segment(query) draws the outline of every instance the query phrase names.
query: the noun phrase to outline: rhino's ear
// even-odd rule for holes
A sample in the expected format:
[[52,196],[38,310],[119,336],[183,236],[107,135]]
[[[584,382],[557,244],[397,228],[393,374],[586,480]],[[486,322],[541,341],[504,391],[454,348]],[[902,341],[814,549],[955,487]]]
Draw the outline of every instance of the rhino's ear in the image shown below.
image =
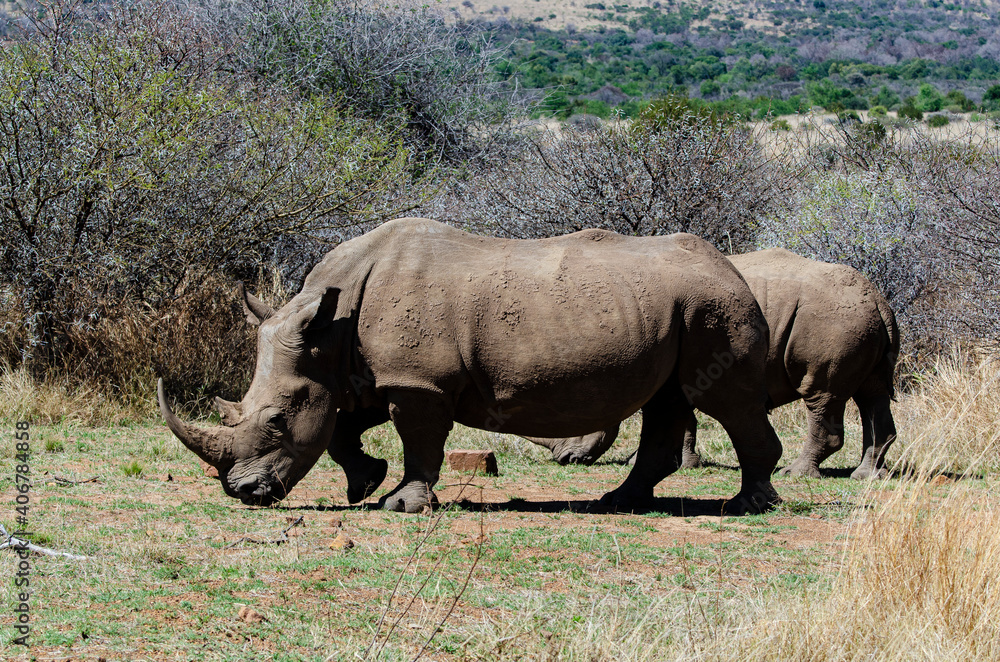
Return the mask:
[[300,327],[303,332],[320,330],[333,323],[341,290],[334,287],[328,287],[315,303],[310,304],[302,311],[300,319]]
[[259,326],[262,322],[271,317],[275,314],[275,310],[247,291],[243,283],[239,282],[237,288],[239,297],[243,306],[246,316],[247,322],[255,326]]
[[234,426],[239,423],[242,418],[242,407],[241,403],[231,402],[218,397],[214,397],[214,402],[220,414],[222,421],[225,425]]

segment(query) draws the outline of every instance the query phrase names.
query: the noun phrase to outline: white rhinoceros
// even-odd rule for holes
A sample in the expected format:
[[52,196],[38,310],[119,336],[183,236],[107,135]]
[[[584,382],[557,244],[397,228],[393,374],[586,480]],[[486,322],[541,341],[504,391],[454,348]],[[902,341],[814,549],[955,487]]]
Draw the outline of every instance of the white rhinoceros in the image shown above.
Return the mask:
[[[186,446],[217,468],[225,492],[250,504],[267,504],[284,497],[331,444],[339,412],[388,411],[404,448],[404,475],[399,485],[381,500],[384,508],[417,513],[433,501],[447,436],[454,422],[481,429],[546,437],[572,436],[607,428],[642,409],[643,424],[637,462],[624,483],[601,499],[607,507],[626,508],[650,502],[655,484],[680,466],[685,423],[693,405],[720,421],[730,435],[744,472],[741,492],[726,505],[731,512],[757,511],[780,501],[769,480],[782,448],[768,421],[764,372],[768,342],[767,324],[745,281],[726,259],[707,242],[687,234],[637,239],[595,229],[542,240],[508,240],[476,236],[427,219],[398,219],[333,249],[306,277],[302,291],[260,325],[256,372],[242,403],[222,403],[228,424],[207,429],[184,423],[170,411],[161,381],[159,403],[168,426]],[[714,382],[691,396],[692,387],[706,371],[719,373]]]
[[[771,335],[766,377],[771,408],[804,399],[809,415],[809,433],[802,454],[781,473],[821,477],[819,465],[844,445],[844,411],[847,401],[853,398],[861,415],[863,435],[862,459],[852,475],[856,479],[885,477],[885,453],[897,437],[889,403],[894,395],[893,377],[900,339],[893,312],[887,301],[862,274],[850,267],[811,260],[782,249],[768,249],[729,258],[750,286],[768,321]],[[551,449],[556,462],[592,463],[611,446],[618,432],[618,425],[607,430],[569,438],[530,439]],[[684,443],[683,467],[697,466],[701,460],[695,450],[696,421],[691,417]]]

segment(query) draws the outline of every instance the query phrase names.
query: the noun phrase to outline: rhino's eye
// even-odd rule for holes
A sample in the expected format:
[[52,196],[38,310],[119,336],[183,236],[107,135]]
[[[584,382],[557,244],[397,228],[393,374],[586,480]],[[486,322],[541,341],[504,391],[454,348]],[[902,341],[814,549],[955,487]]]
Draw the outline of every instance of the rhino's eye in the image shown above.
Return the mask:
[[278,412],[269,417],[267,426],[278,432],[287,432],[287,422],[284,413]]

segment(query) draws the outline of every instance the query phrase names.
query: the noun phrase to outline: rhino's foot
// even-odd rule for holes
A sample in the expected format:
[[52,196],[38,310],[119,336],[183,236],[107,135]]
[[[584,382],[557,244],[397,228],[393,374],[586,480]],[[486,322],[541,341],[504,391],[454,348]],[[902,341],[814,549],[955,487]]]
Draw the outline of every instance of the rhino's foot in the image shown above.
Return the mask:
[[368,457],[364,466],[359,468],[353,468],[352,472],[348,474],[348,482],[347,497],[350,504],[354,504],[362,501],[372,495],[383,482],[387,474],[388,464],[386,460]]
[[553,450],[552,456],[554,461],[561,465],[575,464],[588,465],[592,465],[596,458],[587,452],[572,448],[565,448],[563,449]]
[[779,470],[778,474],[782,476],[803,476],[813,478],[821,478],[822,475],[817,465],[811,463],[795,461],[790,465]]
[[725,515],[732,515],[758,514],[771,510],[783,501],[769,481],[761,481],[756,484],[755,489],[751,490],[745,488],[732,499],[727,501],[722,508]]
[[703,467],[701,456],[697,453],[686,454],[686,452],[682,458],[680,469],[691,469]]
[[888,472],[884,467],[873,471],[868,467],[859,466],[851,475],[851,478],[855,480],[881,480],[888,477]]
[[654,503],[653,488],[643,489],[631,488],[623,485],[602,496],[598,503],[599,508],[616,512],[629,512],[638,509],[648,508]]
[[379,501],[379,507],[385,510],[410,513],[421,513],[427,508],[434,508],[439,504],[438,499],[427,483],[420,481],[410,481],[402,484]]

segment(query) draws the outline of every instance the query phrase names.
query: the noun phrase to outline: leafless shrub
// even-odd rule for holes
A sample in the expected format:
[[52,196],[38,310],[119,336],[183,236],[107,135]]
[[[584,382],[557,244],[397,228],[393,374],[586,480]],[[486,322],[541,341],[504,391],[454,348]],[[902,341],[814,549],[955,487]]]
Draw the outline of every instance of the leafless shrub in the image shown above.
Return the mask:
[[370,0],[286,0],[252,0],[242,3],[215,2],[209,5],[221,32],[228,34],[237,66],[268,82],[279,81],[311,94],[330,95],[363,116],[384,123],[402,125],[415,145],[447,159],[468,159],[493,149],[494,144],[516,139],[513,129],[525,108],[513,78],[495,73],[503,52],[476,23],[446,21],[442,10],[408,0],[388,5]]
[[949,275],[963,285],[959,292],[967,314],[957,321],[959,327],[955,331],[1000,346],[1000,138],[995,134],[981,134],[971,131],[952,140],[935,140],[922,135],[919,140],[922,165],[926,170],[935,202],[942,213],[942,234],[949,263]]
[[413,155],[390,129],[346,117],[325,101],[288,95],[276,87],[250,83],[217,66],[226,56],[196,22],[167,4],[87,6],[70,3],[53,9],[11,48],[0,51],[0,268],[0,296],[19,307],[12,321],[26,344],[23,359],[39,377],[82,357],[98,362],[102,352],[79,349],[82,337],[97,342],[90,332],[130,312],[170,310],[174,300],[197,289],[206,273],[254,278],[279,237],[302,235],[321,240],[363,222],[392,217],[408,207],[420,191],[412,176]]
[[496,234],[517,237],[539,237],[556,235],[597,226],[630,235],[656,235],[682,231],[701,235],[725,251],[741,251],[753,246],[759,219],[781,206],[794,182],[794,175],[779,158],[767,155],[761,144],[763,129],[718,122],[708,118],[696,118],[687,124],[660,127],[609,124],[584,130],[565,126],[560,133],[544,132],[535,136],[532,146],[509,161],[482,172],[458,194],[461,203],[452,211]]
[[767,220],[760,242],[764,245],[780,245],[813,258],[852,265],[868,276],[891,302],[904,328],[904,345],[911,350],[937,350],[957,342],[996,343],[1000,338],[998,284],[1000,280],[1000,216],[997,201],[1000,190],[1000,151],[996,137],[970,132],[952,140],[915,129],[897,130],[871,122],[814,126],[801,149],[812,168],[786,211]]

